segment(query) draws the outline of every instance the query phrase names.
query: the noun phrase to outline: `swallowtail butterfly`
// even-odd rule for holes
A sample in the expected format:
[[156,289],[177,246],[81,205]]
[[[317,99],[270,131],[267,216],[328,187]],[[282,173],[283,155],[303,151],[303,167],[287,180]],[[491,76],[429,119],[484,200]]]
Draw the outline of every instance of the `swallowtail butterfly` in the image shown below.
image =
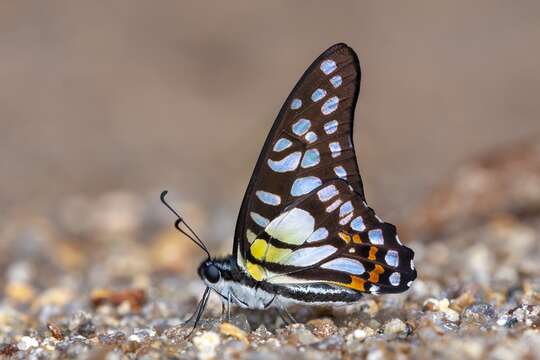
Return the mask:
[[[176,227],[206,251],[208,258],[200,265],[198,272],[207,287],[195,314],[197,322],[202,313],[211,290],[220,296],[229,311],[231,302],[243,308],[264,309],[274,306],[286,314],[286,305],[293,304],[320,305],[353,303],[361,298],[364,293],[377,294],[402,292],[407,290],[417,275],[413,262],[414,252],[399,241],[395,226],[380,219],[367,204],[357,163],[352,137],[355,105],[359,94],[360,76],[359,61],[354,51],[345,44],[336,44],[321,54],[305,72],[283,105],[270,131],[256,165],[245,194],[237,220],[232,254],[224,258],[212,258],[204,244],[177,213]],[[174,212],[166,202],[164,191],[161,200]]]

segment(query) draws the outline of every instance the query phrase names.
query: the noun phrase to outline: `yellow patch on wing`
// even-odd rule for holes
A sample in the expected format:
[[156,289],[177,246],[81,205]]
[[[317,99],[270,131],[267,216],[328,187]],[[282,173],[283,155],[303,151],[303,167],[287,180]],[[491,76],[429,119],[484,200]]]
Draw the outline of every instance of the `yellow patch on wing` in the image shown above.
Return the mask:
[[293,250],[279,248],[267,243],[267,241],[260,239],[256,239],[253,243],[250,248],[251,255],[256,259],[269,262],[278,263],[282,259],[289,255]]
[[347,234],[343,232],[339,232],[338,234],[341,239],[347,243],[348,243],[352,240],[351,239],[350,235]]
[[359,234],[354,234],[352,238],[353,242],[358,244],[362,244],[363,243]]
[[264,269],[259,265],[251,263],[253,262],[247,261],[246,263],[246,267],[248,272],[251,276],[251,277],[257,281],[261,281],[265,276],[264,275]]
[[378,283],[379,281],[379,275],[383,273],[384,273],[384,269],[381,265],[377,264],[376,264],[373,270],[368,273],[370,274],[369,281],[373,283]]
[[350,283],[346,283],[336,282],[336,284],[341,286],[346,287],[353,289],[357,291],[364,292],[365,290],[365,280],[359,277],[355,276],[351,276],[351,281]]

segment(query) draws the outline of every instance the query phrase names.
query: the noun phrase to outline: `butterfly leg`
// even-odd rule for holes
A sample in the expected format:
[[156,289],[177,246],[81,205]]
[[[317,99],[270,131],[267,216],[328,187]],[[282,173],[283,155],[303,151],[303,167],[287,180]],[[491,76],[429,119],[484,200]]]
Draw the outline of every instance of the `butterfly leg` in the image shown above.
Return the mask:
[[227,320],[230,324],[231,320],[231,292],[228,293],[227,304]]
[[279,306],[279,309],[278,309],[280,316],[284,321],[286,325],[297,323],[296,319],[295,319],[277,297],[275,297]]

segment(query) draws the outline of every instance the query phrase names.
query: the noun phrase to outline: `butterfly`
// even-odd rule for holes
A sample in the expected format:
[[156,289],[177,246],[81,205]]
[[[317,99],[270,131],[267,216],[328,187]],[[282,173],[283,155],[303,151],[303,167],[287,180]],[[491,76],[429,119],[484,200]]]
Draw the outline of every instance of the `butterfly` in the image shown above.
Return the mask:
[[243,199],[236,225],[232,254],[224,258],[212,258],[206,246],[180,216],[165,200],[166,190],[160,198],[178,217],[175,226],[203,249],[209,257],[198,267],[198,273],[207,287],[194,315],[196,324],[202,314],[211,291],[219,295],[230,316],[231,303],[248,309],[264,309],[275,307],[292,318],[286,309],[289,304],[320,305],[349,304],[359,300],[365,294],[399,293],[408,290],[417,275],[413,260],[414,252],[400,242],[395,226],[384,221],[367,205],[352,138],[355,106],[358,98],[361,73],[358,58],[353,50],[345,44],[339,43],[324,51],[309,67],[300,79],[283,105],[266,139]]

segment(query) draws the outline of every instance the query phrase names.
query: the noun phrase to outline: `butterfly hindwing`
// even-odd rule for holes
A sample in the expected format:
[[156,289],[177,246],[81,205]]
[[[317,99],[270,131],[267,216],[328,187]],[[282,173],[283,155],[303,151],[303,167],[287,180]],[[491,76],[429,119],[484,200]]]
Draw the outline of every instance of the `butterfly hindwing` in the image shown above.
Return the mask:
[[257,279],[276,284],[286,284],[306,282],[323,282],[350,288],[359,292],[386,293],[400,292],[407,289],[417,275],[412,261],[414,252],[400,243],[394,226],[379,219],[358,193],[354,192],[345,180],[337,179],[327,182],[315,189],[296,203],[290,205],[285,211],[272,221],[250,246],[246,262],[248,271]]

